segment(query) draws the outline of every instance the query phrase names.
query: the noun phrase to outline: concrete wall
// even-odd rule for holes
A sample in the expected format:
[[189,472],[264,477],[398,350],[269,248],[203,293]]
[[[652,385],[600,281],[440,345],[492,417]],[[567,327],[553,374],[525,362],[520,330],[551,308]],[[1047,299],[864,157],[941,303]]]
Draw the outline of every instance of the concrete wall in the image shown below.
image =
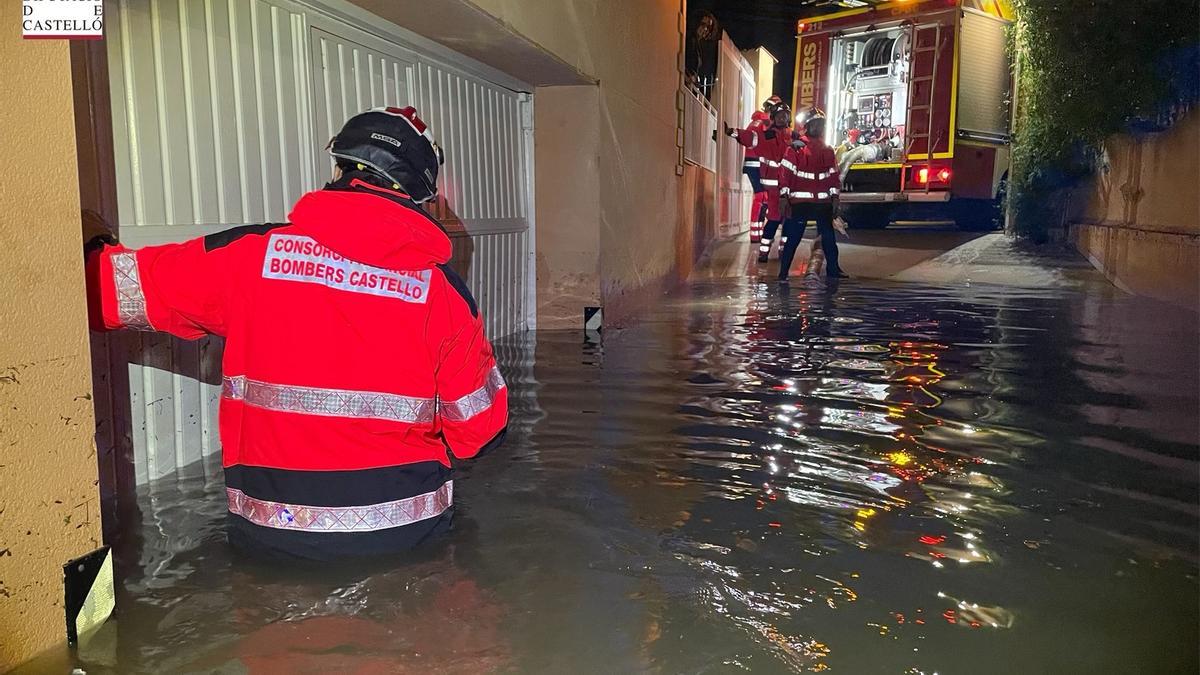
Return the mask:
[[1138,140],[1124,136],[1114,137],[1106,143],[1107,165],[1084,195],[1085,203],[1083,221],[1071,227],[1072,239],[1081,251],[1118,286],[1130,292],[1160,299],[1200,311],[1200,192],[1200,111],[1193,111],[1170,131]]
[[[564,255],[593,241],[593,235],[574,226],[588,227],[586,218],[564,222],[555,215],[582,208],[592,193],[598,197],[599,257],[599,293],[604,305],[606,322],[618,322],[648,307],[662,289],[678,278],[677,260],[695,246],[674,236],[677,227],[689,227],[692,219],[679,213],[679,199],[676,93],[680,84],[680,65],[684,7],[682,0],[472,0],[473,4],[499,21],[506,29],[525,38],[597,83],[598,184],[587,184],[586,169],[572,189],[550,192],[541,183],[536,187],[539,260]],[[546,149],[540,118],[534,123],[540,149]],[[558,238],[566,248],[556,249],[552,229],[570,228]],[[550,113],[547,105],[537,102],[537,116],[544,118]],[[554,97],[545,87],[539,87],[534,99]],[[576,171],[568,163],[563,171]],[[548,279],[550,289],[558,282]]]
[[717,174],[693,164],[686,164],[678,193],[678,211],[681,215],[674,232],[676,243],[675,273],[679,279],[686,279],[693,273],[696,263],[704,253],[709,244],[721,235],[715,205],[717,186]]
[[681,127],[677,96],[680,87],[686,0],[439,0],[436,13],[423,0],[350,0],[355,5],[535,86],[536,226],[538,326],[542,328],[581,327],[584,306],[603,304],[607,325],[634,317],[685,274],[711,212],[680,212],[680,206],[694,201],[681,197],[683,164],[679,143]]
[[535,96],[535,211],[539,224],[536,249],[538,324],[543,330],[581,325],[583,307],[600,305],[600,261],[601,203],[599,192],[594,188],[600,184],[600,127],[599,86],[541,86]]
[[0,110],[0,276],[0,282],[9,292],[0,308],[0,488],[0,672],[66,639],[61,564],[101,545],[88,338],[82,266],[79,197],[69,49],[65,41],[22,41],[19,21],[0,21],[0,90],[7,94]]

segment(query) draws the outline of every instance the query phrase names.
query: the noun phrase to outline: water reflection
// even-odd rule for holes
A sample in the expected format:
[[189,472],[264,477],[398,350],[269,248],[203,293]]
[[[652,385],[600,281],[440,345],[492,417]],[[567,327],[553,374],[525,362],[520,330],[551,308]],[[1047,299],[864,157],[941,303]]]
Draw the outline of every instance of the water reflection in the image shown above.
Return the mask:
[[232,558],[222,543],[219,473],[206,471],[148,490],[118,549],[125,582],[109,656],[82,656],[87,672],[757,672],[824,671],[849,673],[1194,672],[1197,619],[1197,328],[1193,316],[1149,317],[1144,303],[1096,290],[1065,294],[854,283],[834,287],[731,282],[697,287],[646,323],[590,345],[567,333],[499,343],[515,415],[509,448],[468,467],[458,479],[461,517],[452,538],[411,558],[362,568],[285,570]]

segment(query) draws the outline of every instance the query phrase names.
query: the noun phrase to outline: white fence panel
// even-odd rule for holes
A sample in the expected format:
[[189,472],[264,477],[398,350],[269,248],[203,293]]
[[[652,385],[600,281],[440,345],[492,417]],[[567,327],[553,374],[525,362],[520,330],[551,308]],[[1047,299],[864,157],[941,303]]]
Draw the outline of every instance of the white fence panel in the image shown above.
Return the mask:
[[685,89],[680,94],[684,99],[684,157],[686,161],[712,171],[716,171],[716,142],[713,137],[717,127],[717,115],[716,110],[709,101],[699,94]]

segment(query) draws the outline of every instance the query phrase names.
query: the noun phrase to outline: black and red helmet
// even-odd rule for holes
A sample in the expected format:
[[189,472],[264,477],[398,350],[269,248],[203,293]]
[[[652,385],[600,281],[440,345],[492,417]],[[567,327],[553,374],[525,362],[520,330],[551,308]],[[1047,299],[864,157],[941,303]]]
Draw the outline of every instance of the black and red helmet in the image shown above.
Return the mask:
[[824,111],[814,106],[804,111],[797,115],[797,126],[804,128],[807,135],[819,136],[823,134],[826,117]]
[[442,151],[434,141],[426,125],[418,116],[414,107],[388,107],[372,109],[351,117],[330,142],[328,149],[332,156],[350,163],[361,165],[367,170],[380,175],[407,193],[414,201],[421,203],[433,199],[437,193],[437,176],[444,159]]
[[791,107],[785,102],[782,101],[775,104],[768,112],[773,122],[775,121],[776,117],[783,113],[787,121],[787,126],[791,126]]

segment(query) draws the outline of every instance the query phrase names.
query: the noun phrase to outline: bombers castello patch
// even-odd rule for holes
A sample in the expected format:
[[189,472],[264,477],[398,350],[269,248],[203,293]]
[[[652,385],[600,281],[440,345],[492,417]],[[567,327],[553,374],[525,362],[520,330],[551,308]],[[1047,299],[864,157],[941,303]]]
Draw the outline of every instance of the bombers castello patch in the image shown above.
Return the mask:
[[407,302],[423,304],[427,301],[431,270],[404,271],[390,270],[351,261],[327,248],[310,237],[297,235],[274,234],[269,241],[262,271],[262,278],[318,284],[337,290],[399,299]]

